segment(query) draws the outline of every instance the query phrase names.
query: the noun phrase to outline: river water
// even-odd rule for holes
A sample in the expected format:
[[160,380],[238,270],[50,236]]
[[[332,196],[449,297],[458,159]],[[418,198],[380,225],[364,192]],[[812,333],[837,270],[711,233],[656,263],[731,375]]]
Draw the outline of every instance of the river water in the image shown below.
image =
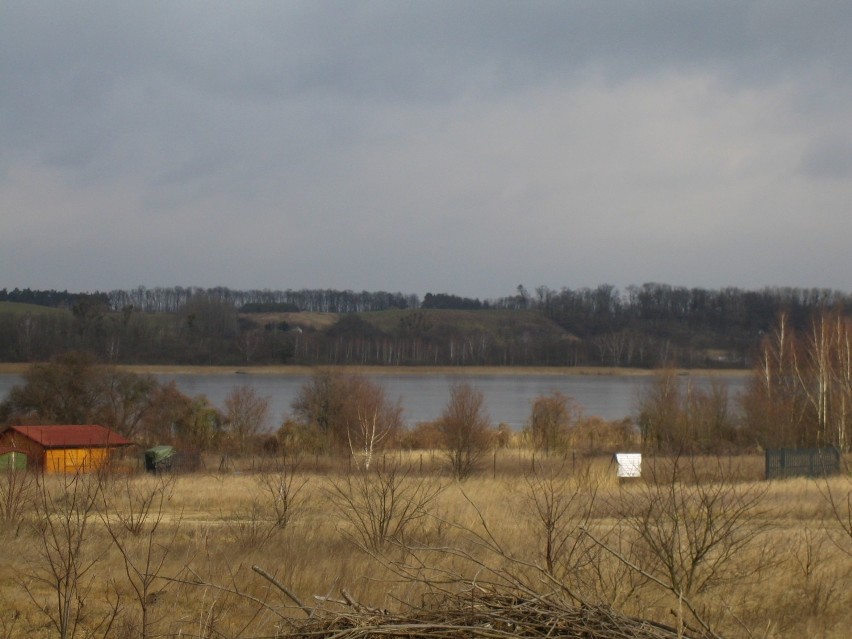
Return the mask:
[[[438,418],[447,402],[451,386],[457,382],[467,382],[483,393],[487,409],[494,424],[505,423],[517,430],[521,429],[529,416],[531,403],[537,396],[557,391],[572,398],[586,414],[612,420],[633,416],[643,388],[652,379],[647,376],[623,375],[556,375],[525,373],[474,374],[414,373],[395,374],[391,371],[366,375],[373,381],[383,386],[387,397],[392,401],[400,400],[404,410],[404,418],[409,425]],[[280,423],[291,410],[291,404],[303,384],[309,379],[309,375],[275,374],[160,374],[154,376],[161,382],[174,381],[182,392],[189,395],[203,394],[215,405],[222,408],[227,395],[238,386],[250,386],[260,396],[269,397],[274,423]],[[731,401],[744,388],[746,377],[732,375],[715,378],[728,385]],[[4,398],[11,387],[22,380],[16,375],[0,374],[0,398]],[[710,384],[708,376],[693,374],[689,377],[698,387]]]

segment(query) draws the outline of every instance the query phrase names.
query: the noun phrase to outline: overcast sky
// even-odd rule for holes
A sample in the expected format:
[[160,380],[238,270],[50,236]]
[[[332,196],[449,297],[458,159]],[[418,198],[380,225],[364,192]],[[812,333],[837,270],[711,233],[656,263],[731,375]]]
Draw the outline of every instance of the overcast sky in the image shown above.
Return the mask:
[[658,282],[693,287],[799,286],[852,289],[852,3],[791,0],[482,2],[233,1],[55,2],[4,0],[0,6],[0,286],[94,291],[143,286],[227,286],[233,288],[329,288],[412,293],[441,292],[484,298],[511,295],[517,285],[573,288]]

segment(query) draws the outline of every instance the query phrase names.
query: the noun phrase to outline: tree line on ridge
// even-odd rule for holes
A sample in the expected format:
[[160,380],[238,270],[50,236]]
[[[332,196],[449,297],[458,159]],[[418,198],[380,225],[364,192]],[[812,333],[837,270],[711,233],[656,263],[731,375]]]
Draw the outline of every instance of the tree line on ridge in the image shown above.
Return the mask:
[[[651,283],[620,290],[610,285],[579,289],[538,287],[532,292],[519,285],[513,295],[487,301],[442,293],[427,293],[422,300],[418,296],[400,293],[323,290],[234,290],[226,288],[160,287],[73,294],[66,291],[0,290],[0,301],[54,308],[63,312],[39,313],[32,306],[0,305],[0,361],[43,361],[66,350],[88,350],[108,362],[253,365],[288,364],[629,366],[650,368],[666,364],[694,367],[747,367],[756,355],[761,340],[782,311],[791,327],[803,331],[817,311],[830,308],[847,314],[852,308],[851,295],[827,289],[767,288],[760,290],[687,288]],[[328,323],[316,325],[299,320],[304,313],[333,314]]]

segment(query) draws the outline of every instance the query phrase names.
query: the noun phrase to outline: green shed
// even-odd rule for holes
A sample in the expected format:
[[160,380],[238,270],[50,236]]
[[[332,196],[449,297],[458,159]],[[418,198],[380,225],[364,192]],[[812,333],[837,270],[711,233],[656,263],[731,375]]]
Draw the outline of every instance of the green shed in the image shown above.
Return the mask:
[[159,445],[145,451],[144,455],[145,467],[146,471],[153,472],[170,469],[176,451],[174,447],[169,445]]

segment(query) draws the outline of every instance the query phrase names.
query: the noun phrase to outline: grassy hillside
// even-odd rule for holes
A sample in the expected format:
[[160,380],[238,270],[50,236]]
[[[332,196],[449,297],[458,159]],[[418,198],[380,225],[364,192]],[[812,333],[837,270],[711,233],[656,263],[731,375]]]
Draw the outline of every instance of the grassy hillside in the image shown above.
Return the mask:
[[69,316],[72,314],[68,310],[32,304],[13,302],[0,301],[0,314],[26,315],[24,314],[40,315],[63,316]]
[[574,338],[556,324],[539,313],[530,311],[492,310],[392,309],[383,311],[366,312],[349,315],[334,313],[303,312],[295,313],[261,313],[241,314],[240,317],[259,325],[284,322],[291,327],[297,327],[307,330],[325,331],[337,325],[341,328],[355,321],[360,326],[371,327],[387,335],[409,334],[432,335],[451,333],[467,334],[480,333],[499,336],[527,334],[531,337],[547,339]]
[[538,338],[558,339],[570,336],[566,331],[540,313],[531,311],[499,310],[394,309],[360,314],[362,319],[386,333],[404,332],[435,333],[451,330],[462,333],[472,333],[479,332],[498,335],[527,333]]
[[[561,322],[540,310],[480,309],[394,309],[356,313],[303,312],[238,313],[230,303],[202,301],[177,313],[141,312],[128,306],[122,312],[108,311],[103,306],[83,304],[74,311],[18,302],[0,302],[0,362],[43,361],[68,350],[86,350],[105,360],[127,364],[232,365],[346,365],[513,366],[610,366],[651,368],[664,362],[687,368],[724,367],[745,363],[745,348],[723,335],[687,331],[683,339],[674,338],[671,331],[644,325],[633,328],[617,325],[598,332],[582,331],[583,323]],[[21,317],[33,318],[22,332]]]
[[265,312],[263,313],[241,313],[239,318],[247,320],[261,326],[269,324],[276,324],[285,323],[291,327],[296,327],[308,330],[324,330],[335,324],[341,315],[334,313],[304,312]]

